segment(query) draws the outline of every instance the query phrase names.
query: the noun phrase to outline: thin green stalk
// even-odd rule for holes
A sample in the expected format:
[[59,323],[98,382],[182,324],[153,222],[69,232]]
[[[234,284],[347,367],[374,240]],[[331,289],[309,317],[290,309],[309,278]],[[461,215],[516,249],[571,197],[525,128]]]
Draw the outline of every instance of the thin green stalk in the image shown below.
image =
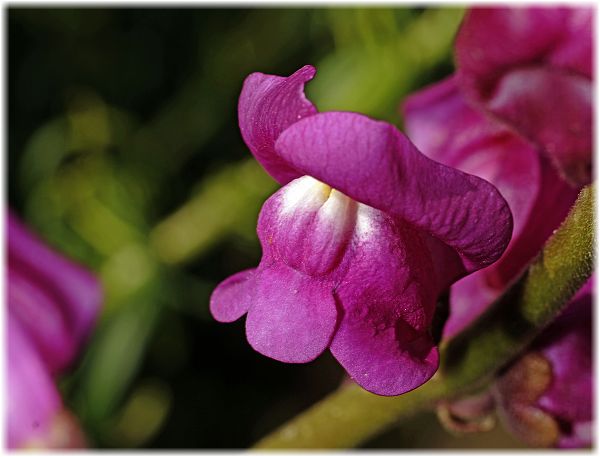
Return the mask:
[[459,335],[441,346],[441,368],[434,378],[419,388],[398,397],[383,397],[372,394],[353,384],[344,385],[314,406],[282,426],[256,444],[257,449],[338,448],[354,447],[383,431],[398,420],[434,406],[437,401],[479,389],[491,380],[495,372],[518,354],[562,309],[575,292],[590,277],[593,267],[594,232],[593,215],[593,186],[587,186],[580,194],[568,216],[527,270],[475,323]]

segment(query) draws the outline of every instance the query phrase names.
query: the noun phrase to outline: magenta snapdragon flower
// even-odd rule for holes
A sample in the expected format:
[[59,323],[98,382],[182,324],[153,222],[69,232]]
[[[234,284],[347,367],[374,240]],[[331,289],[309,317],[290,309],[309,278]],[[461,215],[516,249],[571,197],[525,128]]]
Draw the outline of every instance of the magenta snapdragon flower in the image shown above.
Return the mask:
[[494,393],[500,415],[509,430],[524,441],[534,445],[567,448],[589,447],[593,441],[593,388],[592,357],[592,297],[593,275],[578,292],[561,315],[539,335],[523,356],[517,361],[495,382]]
[[55,378],[71,365],[90,332],[98,312],[101,301],[101,290],[98,282],[89,272],[50,249],[9,212],[7,219],[8,257],[8,380],[7,443],[9,448],[36,447],[55,448],[82,447],[85,441],[76,420],[64,407],[55,383]]
[[[575,171],[589,170],[591,147],[583,155],[578,139],[572,143],[567,142],[574,124],[581,126],[580,136],[591,146],[591,124],[587,113],[591,105],[591,92],[579,103],[555,94],[548,84],[538,84],[537,78],[519,80],[522,68],[535,68],[535,73],[551,80],[563,70],[557,68],[558,62],[568,62],[567,56],[572,52],[574,61],[591,65],[591,40],[589,32],[588,9],[540,8],[475,8],[468,13],[458,35],[456,49],[458,68],[456,74],[409,97],[404,104],[405,126],[409,137],[422,152],[432,159],[483,178],[495,185],[508,202],[514,216],[514,231],[509,247],[498,262],[454,284],[450,293],[451,313],[444,330],[445,337],[453,336],[478,317],[505,289],[540,250],[547,239],[564,219],[577,196],[580,187],[572,181],[586,181],[582,174],[573,175]],[[524,99],[532,105],[522,113],[531,113],[531,118],[521,117],[520,122],[528,127],[519,128],[491,108],[502,106],[518,106]],[[476,76],[490,84],[492,79],[498,84],[497,91],[484,100],[474,88],[483,86]],[[541,48],[539,42],[549,43],[548,56],[561,50],[562,59],[539,57],[536,53]],[[561,149],[548,148],[546,131],[550,127],[552,131]],[[582,84],[582,76],[568,74],[565,81],[575,80]],[[572,33],[576,25],[584,29],[579,36]],[[553,116],[565,116],[563,123],[556,122]],[[522,81],[515,87],[506,81]],[[536,23],[545,24],[539,28],[529,28]],[[481,48],[487,44],[490,48],[489,53]],[[572,178],[569,182],[562,177],[567,175]]]
[[506,248],[512,229],[512,218],[506,202],[492,185],[481,179],[425,158],[403,134],[389,124],[353,112],[321,112],[304,96],[303,85],[315,75],[315,68],[306,65],[288,78],[257,73],[246,78],[239,102],[239,120],[242,137],[255,157],[283,187],[266,201],[259,216],[257,231],[264,252],[259,267],[236,274],[222,282],[211,295],[210,310],[220,322],[232,322],[247,313],[246,330],[248,341],[258,352],[283,362],[300,363],[316,359],[327,347],[355,381],[369,391],[383,395],[397,395],[418,387],[432,376],[438,366],[438,353],[429,331],[438,294],[459,278],[494,262]]
[[551,160],[563,177],[578,185],[589,183],[591,179],[592,138],[593,40],[592,28],[594,9],[590,7],[537,7],[524,8],[473,8],[466,15],[456,39],[456,59],[458,82],[469,99],[484,108],[487,112],[531,141]]

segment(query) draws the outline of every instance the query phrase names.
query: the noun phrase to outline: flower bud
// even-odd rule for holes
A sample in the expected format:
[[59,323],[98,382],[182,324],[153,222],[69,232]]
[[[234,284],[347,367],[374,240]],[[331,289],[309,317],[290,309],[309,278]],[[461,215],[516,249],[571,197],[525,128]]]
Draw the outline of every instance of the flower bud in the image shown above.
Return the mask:
[[592,363],[591,348],[592,344],[591,303],[593,278],[590,279],[569,304],[567,308],[531,345],[529,351],[509,367],[496,381],[493,391],[498,407],[498,412],[507,429],[529,445],[544,447],[577,448],[591,446],[593,392]]

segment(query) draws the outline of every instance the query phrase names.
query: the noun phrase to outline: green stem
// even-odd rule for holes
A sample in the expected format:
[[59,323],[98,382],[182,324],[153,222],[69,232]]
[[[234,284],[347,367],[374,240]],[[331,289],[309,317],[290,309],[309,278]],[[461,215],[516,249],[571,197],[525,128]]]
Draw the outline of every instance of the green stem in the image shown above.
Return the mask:
[[398,397],[382,397],[367,392],[355,384],[344,385],[324,399],[258,442],[254,447],[261,449],[290,448],[347,448],[354,447],[383,431],[398,420],[434,406],[441,399],[454,397],[480,388],[491,381],[495,372],[526,347],[531,341],[561,310],[592,273],[594,241],[593,206],[593,186],[588,186],[582,191],[567,218],[546,244],[542,251],[516,282],[471,326],[452,340],[443,343],[440,348],[441,368],[433,379],[419,388]]

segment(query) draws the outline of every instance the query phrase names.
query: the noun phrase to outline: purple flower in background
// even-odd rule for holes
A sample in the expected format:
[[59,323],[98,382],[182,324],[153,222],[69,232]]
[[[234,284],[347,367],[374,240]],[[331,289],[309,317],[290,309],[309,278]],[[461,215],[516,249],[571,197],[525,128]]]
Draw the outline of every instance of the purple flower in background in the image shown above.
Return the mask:
[[592,134],[592,25],[594,9],[590,7],[584,8],[531,7],[527,8],[473,8],[466,15],[456,39],[456,59],[458,84],[470,100],[535,144],[543,151],[566,179],[577,185],[587,184],[591,180]]
[[503,252],[511,235],[512,217],[505,201],[490,183],[427,159],[393,126],[353,112],[319,112],[306,98],[302,87],[315,75],[315,68],[306,65],[288,78],[255,73],[246,79],[239,101],[239,120],[243,139],[259,162],[283,187],[266,201],[261,211],[257,230],[264,253],[258,268],[238,273],[222,282],[213,293],[210,305],[213,316],[221,322],[232,322],[247,313],[246,330],[248,341],[258,352],[284,362],[299,363],[311,361],[328,348],[354,380],[364,388],[380,395],[397,395],[418,387],[432,376],[438,365],[438,353],[430,334],[430,326],[438,294],[458,278],[494,262]]
[[98,282],[88,271],[68,260],[46,246],[9,212],[7,219],[8,257],[8,448],[37,447],[56,448],[85,446],[83,435],[71,414],[65,410],[54,382],[55,377],[69,367],[91,330],[101,303],[101,290]]
[[593,422],[592,325],[592,294],[593,278],[592,276],[571,301],[563,313],[548,327],[539,336],[529,348],[527,353],[519,359],[495,382],[494,393],[500,415],[509,430],[524,441],[532,445],[571,448],[587,447],[592,444]]
[[[450,290],[451,313],[444,330],[444,338],[450,338],[476,319],[506,288],[540,250],[548,238],[564,219],[577,196],[578,186],[590,181],[591,147],[591,9],[545,8],[475,8],[468,13],[457,37],[456,48],[457,72],[453,76],[410,97],[403,105],[408,136],[424,154],[437,161],[483,178],[495,185],[508,202],[514,217],[513,236],[507,249],[497,262],[457,282]],[[544,446],[579,447],[591,444],[591,279],[572,301],[567,310],[499,380],[494,390],[499,410],[509,429],[529,444]],[[487,402],[468,399],[452,402],[450,410],[479,420],[486,418]]]
[[[406,130],[410,138],[421,151],[432,159],[485,179],[495,185],[508,202],[514,217],[513,236],[508,248],[498,262],[461,280],[452,287],[450,296],[451,314],[445,328],[445,337],[451,337],[475,319],[493,302],[539,251],[547,239],[564,219],[580,190],[572,182],[588,182],[591,156],[591,8],[474,8],[468,12],[458,35],[456,45],[457,73],[447,79],[409,97],[404,106]],[[566,96],[571,90],[579,96]]]
[[507,286],[539,251],[547,239],[566,216],[577,195],[578,191],[561,178],[537,147],[505,126],[469,105],[459,88],[456,75],[410,96],[404,104],[405,126],[409,137],[424,154],[437,161],[483,178],[495,185],[508,202],[514,218],[514,227],[511,241],[506,251],[498,262],[459,281],[451,287],[450,296],[451,313],[444,330],[445,337],[453,336],[478,317],[504,290]]

